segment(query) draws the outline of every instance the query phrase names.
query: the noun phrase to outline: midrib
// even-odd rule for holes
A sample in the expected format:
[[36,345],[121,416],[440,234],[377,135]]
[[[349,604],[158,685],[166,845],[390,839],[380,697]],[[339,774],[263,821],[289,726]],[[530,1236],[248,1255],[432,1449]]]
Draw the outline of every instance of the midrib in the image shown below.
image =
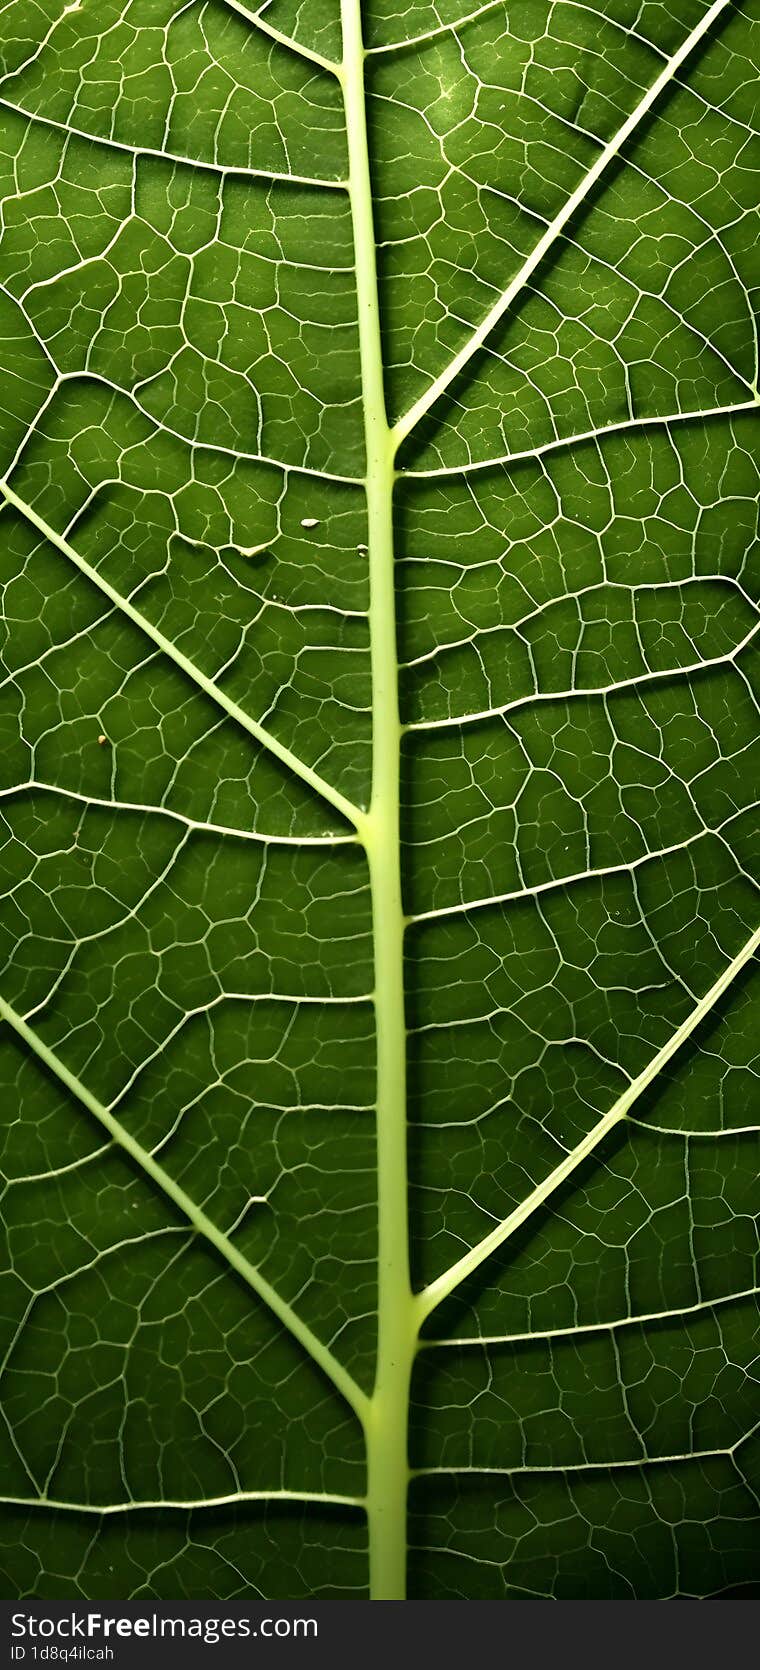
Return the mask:
[[378,1198],[378,1330],[376,1380],[365,1421],[368,1474],[367,1497],[371,1599],[400,1599],[405,1597],[409,1390],[418,1319],[409,1278],[406,1080],[406,1035],[404,1001],[404,918],[402,909],[399,812],[401,727],[399,713],[393,534],[393,493],[396,445],[386,415],[372,194],[369,164],[360,0],[341,0],[343,60],[340,72],[348,135],[350,200],[354,238],[366,457],[372,688],[373,768],[370,808],[357,828],[367,853],[372,895],[375,958],[376,1076]]

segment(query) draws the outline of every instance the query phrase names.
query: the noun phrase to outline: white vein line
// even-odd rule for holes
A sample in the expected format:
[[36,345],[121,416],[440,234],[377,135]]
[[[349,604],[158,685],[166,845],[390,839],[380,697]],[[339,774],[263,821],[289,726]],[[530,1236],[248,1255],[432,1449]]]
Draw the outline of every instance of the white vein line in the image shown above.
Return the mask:
[[542,1465],[519,1464],[514,1466],[494,1467],[453,1464],[449,1466],[434,1467],[412,1470],[411,1475],[414,1479],[437,1476],[466,1475],[481,1477],[509,1477],[517,1475],[557,1475],[615,1471],[622,1469],[644,1469],[654,1466],[674,1465],[731,1456],[734,1451],[732,1447],[659,1455],[645,1455],[630,1458],[588,1461],[566,1464],[561,1463]]
[[397,446],[402,442],[466,367],[507,311],[552,247],[558,236],[580,207],[609,164],[617,158],[625,144],[687,59],[727,8],[732,0],[714,0],[713,4],[667,64],[621,127],[600,153],[595,162],[566,201],[514,278],[463,346],[423,394],[396,423],[393,433]]
[[401,38],[367,48],[366,52],[367,58],[405,50],[428,42],[444,34],[455,33],[472,22],[477,21],[495,9],[503,9],[504,0],[487,0],[487,3],[449,23],[444,23],[425,31],[407,38]]
[[326,190],[347,190],[347,183],[343,180],[281,172],[273,169],[257,168],[244,165],[229,165],[218,163],[210,159],[199,159],[145,145],[130,144],[107,135],[97,134],[38,112],[27,110],[0,94],[0,106],[32,123],[38,123],[70,137],[138,158],[150,157],[194,170],[212,172],[225,178],[240,177],[297,186],[311,186]]
[[305,46],[266,21],[263,14],[272,0],[266,0],[266,4],[259,10],[255,11],[250,9],[238,0],[223,0],[228,9],[250,23],[277,43],[301,58],[328,72],[338,76],[340,67],[338,63]]
[[[194,438],[173,427],[150,411],[137,397],[134,390],[90,369],[85,369],[67,373],[58,373],[56,385],[48,399],[68,383],[77,384],[94,383],[129,401],[151,426],[156,433],[170,436],[192,452],[207,453],[239,461],[256,463],[275,470],[285,477],[289,474],[296,474],[354,488],[364,489],[365,481],[363,476],[342,474],[305,463],[286,461],[265,453],[244,451],[233,446]],[[23,439],[15,464],[29,438],[30,431]],[[175,530],[175,537],[184,538],[179,530]]]
[[362,812],[338,790],[297,756],[256,720],[252,718],[125,598],[61,535],[13,491],[6,480],[0,480],[0,494],[46,539],[75,565],[92,583],[202,690],[206,696],[220,707],[258,742],[324,800],[328,802],[356,827],[361,822]]
[[[674,681],[695,676],[721,666],[732,665],[760,632],[759,620],[733,648],[720,655],[662,669],[647,669],[604,685],[582,685],[558,691],[535,690],[504,703],[479,710],[436,719],[412,721],[403,726],[404,733],[426,732],[502,718],[515,711],[530,705],[569,702],[577,698],[599,698],[603,700],[661,680]],[[461,643],[441,644],[427,654],[425,659],[430,660],[463,647]],[[506,626],[492,628],[476,634],[478,639],[517,629]],[[408,668],[419,665],[419,661],[407,663]],[[464,644],[473,644],[470,637]]]
[[[273,470],[286,479],[291,473],[352,488],[364,489],[365,476],[341,474],[315,465],[282,459],[262,452],[245,451],[233,446],[195,438],[171,426],[153,413],[137,399],[134,390],[90,368],[79,369],[72,372],[60,372],[19,299],[10,296],[33,333],[41,351],[46,355],[55,374],[55,380],[34,420],[23,437],[7,473],[9,477],[16,468],[29,441],[37,432],[37,426],[57,396],[68,384],[79,385],[94,384],[130,402],[145,419],[154,433],[170,436],[192,453],[217,455],[240,462],[252,462]],[[187,536],[175,527],[171,537],[187,540]],[[100,486],[114,484],[107,478]]]
[[17,1187],[34,1185],[56,1179],[76,1172],[108,1153],[109,1145],[107,1141],[71,1162],[35,1173],[14,1175],[6,1177],[3,1193]]
[[409,915],[406,920],[408,926],[448,917],[468,914],[474,910],[492,908],[502,905],[539,897],[545,893],[584,882],[633,873],[647,864],[673,856],[712,836],[721,839],[724,828],[745,812],[743,808],[727,818],[723,824],[714,827],[705,825],[688,836],[667,846],[642,853],[633,858],[609,865],[586,869],[500,893],[429,909]]
[[[741,574],[722,573],[714,569],[686,574],[681,577],[638,581],[634,576],[618,579],[602,578],[556,592],[545,599],[525,598],[531,604],[521,614],[499,620],[493,625],[474,625],[458,614],[456,624],[462,629],[459,636],[445,636],[399,664],[407,672],[429,666],[440,657],[473,647],[473,636],[480,642],[489,639],[503,639],[506,634],[522,635],[523,629],[548,616],[559,604],[574,603],[580,607],[592,598],[620,592],[627,601],[638,604],[643,594],[663,594],[702,588],[708,583],[735,593],[755,616],[760,616],[760,605],[741,583]],[[641,679],[695,671],[738,653],[747,642],[746,635],[731,651],[689,662],[673,662],[669,668],[645,668],[642,673],[634,673],[605,684],[566,687],[559,693],[565,700],[577,690],[589,696],[601,690],[609,693],[624,689]],[[556,692],[535,687],[533,692],[512,699],[518,705],[537,697],[549,700]],[[452,568],[455,573],[471,572],[464,563],[443,557],[434,559],[438,567]],[[507,711],[511,704],[503,703],[478,711],[472,717],[480,718]],[[406,566],[427,569],[427,558],[410,555],[401,559]],[[499,566],[498,559],[492,557],[476,566],[487,569]],[[437,721],[413,720],[405,726],[406,730]],[[32,661],[19,668],[19,674],[26,673],[40,663]],[[433,584],[420,588],[436,595],[441,588]],[[466,709],[461,722],[472,715]],[[9,674],[0,687],[12,681]],[[732,502],[747,503],[743,497]]]
[[[691,1144],[704,1141],[719,1142],[725,1139],[741,1140],[751,1136],[760,1136],[760,1124],[752,1124],[706,1128],[675,1126],[654,1123],[637,1117],[635,1122],[638,1129],[649,1131],[664,1139],[673,1138]],[[757,1077],[753,1066],[747,1069],[753,1077]]]
[[760,1288],[753,1287],[676,1308],[614,1318],[602,1322],[580,1323],[572,1327],[553,1328],[499,1335],[489,1334],[427,1338],[419,1342],[421,1350],[471,1348],[508,1345],[577,1337],[584,1334],[612,1332],[622,1328],[630,1328],[712,1312],[717,1308],[760,1296]]
[[179,1210],[195,1232],[204,1238],[261,1299],[329,1379],[361,1420],[365,1419],[369,1400],[347,1370],[261,1272],[218,1227],[143,1145],[139,1143],[105,1105],[100,1102],[4,998],[0,997],[0,1016],[43,1064],[95,1118],[112,1139]]
[[121,812],[132,813],[147,817],[168,818],[193,832],[223,836],[264,845],[307,847],[329,847],[357,843],[356,832],[301,836],[261,832],[192,818],[167,806],[116,799],[108,799],[32,778],[26,781],[0,788],[0,801],[29,793],[42,793],[72,801],[87,808],[91,807],[116,813]]
[[[399,52],[411,47],[424,44],[444,34],[455,33],[469,24],[478,21],[496,9],[504,10],[504,0],[487,0],[482,6],[447,23],[441,23],[414,36],[393,40],[367,49],[368,56]],[[628,28],[610,16],[601,19],[625,36],[644,46],[655,55],[662,59],[666,55],[656,44],[637,32],[635,28]],[[599,24],[599,14],[594,8],[581,4],[579,0],[552,0],[552,11],[563,5],[591,14],[595,24]],[[553,42],[554,38],[549,34],[548,39]]]
[[595,1150],[609,1133],[624,1120],[633,1105],[698,1027],[760,947],[759,926],[671,1037],[621,1095],[609,1111],[551,1173],[526,1198],[509,1216],[445,1272],[418,1294],[417,1303],[422,1320],[426,1317],[506,1241]]
[[607,438],[628,432],[660,426],[667,428],[671,425],[692,422],[698,422],[723,417],[728,418],[758,410],[760,398],[727,405],[663,415],[658,414],[628,417],[604,426],[577,432],[542,443],[535,447],[502,454],[481,460],[472,460],[461,464],[429,469],[405,468],[398,472],[398,479],[405,482],[464,475],[533,460],[555,451],[595,441],[603,443]]
[[347,1494],[280,1489],[276,1490],[243,1490],[206,1498],[192,1499],[138,1499],[117,1503],[102,1504],[61,1500],[44,1495],[30,1498],[12,1495],[0,1495],[0,1504],[24,1508],[88,1514],[96,1517],[159,1510],[191,1512],[242,1503],[279,1502],[345,1506],[363,1508],[364,1498]]

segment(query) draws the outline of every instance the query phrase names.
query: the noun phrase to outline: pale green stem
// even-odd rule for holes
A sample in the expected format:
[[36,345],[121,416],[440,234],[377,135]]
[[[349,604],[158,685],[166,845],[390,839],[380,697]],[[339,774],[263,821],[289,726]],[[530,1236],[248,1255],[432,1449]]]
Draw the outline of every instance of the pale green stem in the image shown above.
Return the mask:
[[406,1583],[409,1393],[417,1336],[409,1267],[406,1088],[406,1035],[404,1001],[404,918],[402,905],[399,808],[401,730],[398,699],[398,666],[393,537],[394,446],[386,415],[371,184],[368,154],[360,0],[341,0],[344,57],[341,72],[349,146],[349,189],[354,237],[366,449],[373,732],[373,776],[370,809],[359,831],[367,852],[373,900],[377,1066],[378,1255],[378,1334],[376,1378],[367,1418],[368,1512],[371,1599],[404,1599]]

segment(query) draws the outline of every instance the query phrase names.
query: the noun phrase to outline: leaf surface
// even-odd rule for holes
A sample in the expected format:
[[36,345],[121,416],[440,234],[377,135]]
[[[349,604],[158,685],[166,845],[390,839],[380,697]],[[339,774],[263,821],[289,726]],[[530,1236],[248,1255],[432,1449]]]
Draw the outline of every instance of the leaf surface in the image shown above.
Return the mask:
[[756,0],[519,0],[474,8],[416,0],[275,0],[258,11],[235,0],[14,0],[0,8],[0,525],[2,560],[0,899],[3,1138],[2,1568],[10,1591],[49,1598],[449,1598],[665,1598],[758,1592],[757,950],[758,921],[756,138],[751,131],[760,45]]

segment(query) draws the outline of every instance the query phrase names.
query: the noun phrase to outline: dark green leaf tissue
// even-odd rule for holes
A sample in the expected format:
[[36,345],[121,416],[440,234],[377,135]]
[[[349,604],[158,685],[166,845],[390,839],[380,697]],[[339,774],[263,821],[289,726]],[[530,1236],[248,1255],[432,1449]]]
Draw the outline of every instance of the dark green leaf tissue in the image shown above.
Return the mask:
[[758,577],[757,100],[760,8],[750,0],[269,0],[6,0],[0,7],[0,1184],[4,1242],[0,1283],[0,1568],[6,1593],[49,1599],[663,1599],[760,1594],[759,1066]]

